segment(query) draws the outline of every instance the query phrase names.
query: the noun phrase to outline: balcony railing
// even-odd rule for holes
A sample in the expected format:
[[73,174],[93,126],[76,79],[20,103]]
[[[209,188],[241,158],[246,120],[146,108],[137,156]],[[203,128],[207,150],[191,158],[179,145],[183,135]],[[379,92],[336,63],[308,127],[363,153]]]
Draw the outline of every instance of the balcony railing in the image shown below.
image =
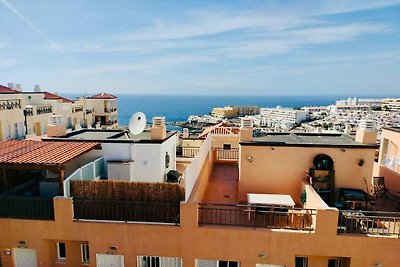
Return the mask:
[[45,106],[39,106],[36,108],[37,114],[38,115],[43,114],[52,113],[52,107],[51,105],[47,105]]
[[74,110],[75,114],[77,112],[82,112],[83,111],[83,107],[81,106],[79,107],[75,107]]
[[282,229],[294,230],[313,231],[315,226],[316,216],[316,209],[287,208],[283,208],[260,206],[237,205],[229,204],[219,204],[199,203],[198,211],[199,225],[214,225],[233,226],[259,228]]
[[117,109],[115,108],[104,108],[104,112],[107,113],[115,112]]
[[182,147],[177,149],[177,156],[180,156],[184,158],[194,158],[196,156],[200,149],[199,147]]
[[180,223],[180,202],[165,202],[143,201],[112,200],[108,199],[83,199],[73,198],[74,214],[74,219],[79,220],[105,220],[131,222],[142,222],[165,223],[179,225]]
[[21,100],[19,99],[12,99],[10,100],[0,100],[0,110],[8,110],[17,109],[15,108],[21,109]]
[[6,195],[0,195],[0,217],[3,218],[31,219],[48,220],[54,220],[53,199],[34,196],[7,195]]
[[29,116],[33,116],[33,108],[25,108],[24,113],[24,115]]
[[373,235],[396,236],[400,239],[400,213],[392,212],[361,211],[356,211],[352,210],[350,211],[340,211],[338,225],[338,234],[346,234],[350,233],[355,234],[369,234]]
[[217,160],[238,160],[239,158],[239,149],[233,148],[229,149],[217,148],[215,149],[216,153],[216,156]]

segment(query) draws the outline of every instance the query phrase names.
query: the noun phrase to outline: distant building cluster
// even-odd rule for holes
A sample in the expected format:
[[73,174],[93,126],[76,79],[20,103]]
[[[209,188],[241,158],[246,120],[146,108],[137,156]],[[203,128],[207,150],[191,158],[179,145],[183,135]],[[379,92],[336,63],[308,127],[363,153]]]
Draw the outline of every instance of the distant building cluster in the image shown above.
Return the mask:
[[214,108],[213,109],[211,113],[213,117],[222,118],[232,118],[249,115],[256,115],[260,114],[260,108],[256,106],[227,106],[222,108],[218,107]]
[[307,119],[307,112],[302,110],[296,110],[289,108],[283,108],[279,106],[275,108],[261,108],[260,111],[259,125],[263,127],[276,128],[288,129],[294,126],[299,124],[303,121]]
[[[60,96],[56,93],[52,93],[45,91],[41,91],[40,86],[36,84],[33,91],[29,92],[23,91],[20,84],[9,83],[7,87],[0,85],[0,140],[15,139],[23,139],[27,137],[40,136],[47,133],[47,129],[48,125],[54,122],[65,125],[65,128],[70,130],[84,128],[117,128],[117,97],[106,93],[98,94],[91,97],[80,97],[74,100]],[[55,115],[57,119],[50,120]]]

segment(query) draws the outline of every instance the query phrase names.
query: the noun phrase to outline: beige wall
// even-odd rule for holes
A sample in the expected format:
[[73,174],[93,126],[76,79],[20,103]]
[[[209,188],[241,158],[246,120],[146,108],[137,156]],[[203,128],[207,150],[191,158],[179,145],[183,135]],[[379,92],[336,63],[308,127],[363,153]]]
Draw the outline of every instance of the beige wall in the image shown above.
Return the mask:
[[[24,100],[21,94],[0,94],[0,99],[5,101],[10,100],[19,100],[21,104],[21,108],[19,108],[0,110],[0,141],[5,140],[10,138],[14,138],[18,135],[25,135],[24,116],[23,114]],[[20,130],[18,134],[15,128],[15,122],[19,125]]]
[[239,139],[238,135],[214,135],[212,141],[212,147],[215,148],[223,148],[223,145],[226,144],[231,144],[231,148],[239,148]]
[[[245,146],[241,146],[239,177],[239,196],[240,200],[246,200],[246,193],[265,193],[290,194],[296,203],[300,201],[300,181],[305,178],[305,174],[313,165],[313,160],[316,155],[321,154],[326,154],[332,157],[335,164],[335,188],[341,188],[347,187],[354,188],[358,188],[366,191],[364,176],[367,181],[369,190],[372,193],[371,183],[375,149],[356,149],[346,148],[343,153],[340,148],[314,147],[291,147],[277,146],[273,147],[269,146]],[[358,164],[359,159],[364,159],[365,163],[361,168]],[[253,157],[252,162],[248,162],[248,155]]]
[[[377,165],[378,174],[376,175],[385,177],[385,185],[388,190],[393,194],[400,195],[398,192],[400,192],[400,171],[399,172],[396,170],[400,170],[400,167],[393,170],[387,167],[383,166],[383,160],[386,155],[391,157],[396,156],[400,159],[400,132],[393,131],[391,130],[383,129],[382,134],[379,162]],[[385,147],[387,144],[387,148]]]
[[[197,203],[181,204],[181,226],[95,222],[72,222],[72,200],[67,198],[55,198],[55,204],[56,221],[19,220],[13,219],[0,219],[0,249],[18,247],[18,240],[25,240],[28,248],[36,249],[40,266],[80,266],[80,253],[78,247],[81,242],[88,242],[90,247],[90,266],[95,266],[95,253],[109,253],[109,246],[114,245],[118,247],[116,254],[121,254],[125,256],[125,267],[136,266],[136,256],[141,255],[147,255],[177,257],[183,258],[183,267],[194,267],[195,259],[214,259],[240,261],[242,267],[254,267],[256,263],[271,264],[279,264],[287,266],[294,266],[294,256],[306,256],[310,258],[309,267],[317,267],[326,266],[328,258],[343,257],[351,257],[351,267],[374,266],[374,262],[380,261],[387,267],[397,267],[400,260],[398,252],[400,248],[400,243],[398,238],[356,236],[358,235],[336,235],[336,227],[338,212],[334,210],[319,210],[316,223],[317,228],[314,233],[290,231],[245,228],[237,227],[197,227]],[[61,241],[67,242],[67,260],[65,264],[55,265],[56,251],[55,242]],[[5,267],[13,266],[12,257],[2,255],[3,263]],[[264,253],[268,256],[264,258],[258,257],[259,253]]]

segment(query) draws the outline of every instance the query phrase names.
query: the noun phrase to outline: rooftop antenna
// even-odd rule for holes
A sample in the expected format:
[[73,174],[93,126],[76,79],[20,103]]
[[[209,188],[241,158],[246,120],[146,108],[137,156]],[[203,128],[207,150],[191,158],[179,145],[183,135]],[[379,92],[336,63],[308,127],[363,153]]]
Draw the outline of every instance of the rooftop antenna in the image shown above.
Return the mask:
[[147,122],[146,121],[146,117],[144,113],[142,112],[136,112],[135,115],[134,113],[130,119],[129,126],[128,125],[129,130],[133,135],[137,135],[143,132],[145,128]]

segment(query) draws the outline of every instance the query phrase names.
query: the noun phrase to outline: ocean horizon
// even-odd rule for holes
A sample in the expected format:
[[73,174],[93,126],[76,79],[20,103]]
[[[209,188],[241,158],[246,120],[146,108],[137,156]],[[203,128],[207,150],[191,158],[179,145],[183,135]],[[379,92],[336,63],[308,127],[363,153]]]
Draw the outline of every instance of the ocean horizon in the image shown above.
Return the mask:
[[[274,107],[278,106],[287,107],[320,106],[334,105],[336,100],[349,98],[346,96],[256,96],[223,96],[185,95],[155,95],[115,94],[118,98],[118,121],[120,126],[124,126],[128,125],[130,117],[136,112],[141,112],[145,113],[148,122],[151,122],[152,117],[159,116],[165,117],[167,122],[186,121],[190,115],[202,115],[209,114],[214,107],[222,107],[230,105],[255,106],[264,107]],[[389,96],[356,96],[359,98],[383,98]],[[78,94],[70,94],[62,95],[71,98],[75,98]]]

